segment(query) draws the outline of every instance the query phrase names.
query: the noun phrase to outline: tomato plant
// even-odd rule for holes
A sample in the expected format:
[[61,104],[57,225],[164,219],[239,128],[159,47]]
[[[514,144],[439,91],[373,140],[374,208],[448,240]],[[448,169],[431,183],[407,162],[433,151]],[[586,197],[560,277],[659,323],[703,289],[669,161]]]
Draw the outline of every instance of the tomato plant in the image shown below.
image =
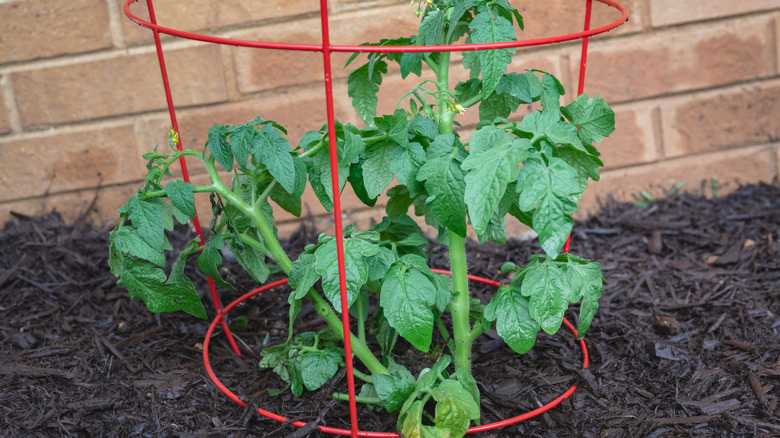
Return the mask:
[[[368,207],[386,195],[386,216],[369,230],[344,229],[348,312],[356,319],[357,334],[343,332],[335,237],[324,234],[294,257],[283,252],[274,224],[275,208],[301,215],[301,197],[308,183],[326,211],[334,208],[327,126],[307,132],[297,146],[291,147],[283,126],[260,117],[239,125],[214,125],[204,150],[146,154],[148,172],[142,188],[119,211],[123,221],[111,232],[110,267],[122,286],[154,312],[181,310],[205,319],[205,310],[191,280],[183,272],[189,256],[197,253],[198,268],[223,288],[234,289],[218,272],[226,248],[257,282],[266,282],[273,264],[289,277],[289,333],[285,342],[264,349],[260,366],[276,371],[295,395],[319,388],[337,373],[342,361],[341,339],[351,336],[353,352],[364,367],[354,374],[364,382],[357,401],[376,404],[398,414],[398,427],[403,437],[460,437],[480,416],[479,390],[471,371],[472,342],[492,326],[514,351],[525,354],[534,344],[539,330],[555,334],[570,303],[579,303],[578,334],[584,336],[598,307],[603,282],[599,264],[561,251],[573,225],[572,215],[589,180],[598,180],[601,163],[594,145],[614,130],[614,113],[601,98],[582,95],[564,107],[559,103],[565,89],[553,75],[541,71],[507,72],[514,48],[463,52],[462,63],[470,79],[450,84],[450,52],[373,53],[347,76],[348,94],[365,127],[335,123],[339,191],[348,183]],[[505,0],[429,0],[416,8],[421,19],[417,35],[373,43],[390,46],[516,41],[516,29],[523,29],[523,17]],[[543,254],[533,256],[523,267],[507,262],[501,271],[514,274],[484,306],[469,294],[465,242],[470,224],[478,239],[505,242],[507,216],[530,226],[538,235]],[[195,193],[211,194],[214,237],[200,249],[196,241],[180,252],[166,274],[166,251],[172,250],[164,232],[194,216]],[[431,74],[400,99],[393,114],[376,116],[377,93],[390,63],[398,63],[401,76]],[[422,352],[431,350],[435,330],[440,334],[449,352],[416,376],[394,361],[393,349],[400,337]],[[438,240],[448,245],[452,277],[433,273],[427,263],[426,238],[410,214],[420,216],[438,231]],[[163,181],[172,163],[184,154],[201,158],[212,182],[198,187],[179,180]],[[324,331],[294,334],[293,325],[305,299],[329,325]],[[466,142],[455,129],[457,114],[477,110],[480,121]],[[521,106],[538,102],[540,108],[521,118],[510,116]],[[223,182],[217,168],[233,173],[232,182]],[[354,54],[346,64],[353,65],[359,56]]]

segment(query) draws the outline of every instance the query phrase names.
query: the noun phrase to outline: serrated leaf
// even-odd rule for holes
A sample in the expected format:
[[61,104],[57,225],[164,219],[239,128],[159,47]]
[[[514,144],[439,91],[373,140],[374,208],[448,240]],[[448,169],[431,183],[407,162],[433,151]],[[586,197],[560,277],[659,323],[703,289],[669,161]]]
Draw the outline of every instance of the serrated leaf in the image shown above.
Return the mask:
[[369,65],[366,64],[357,69],[352,71],[348,76],[347,83],[349,97],[351,97],[353,106],[363,121],[369,126],[373,126],[373,120],[376,115],[376,109],[378,100],[376,95],[382,82],[382,74],[387,73],[387,64],[380,60],[375,62],[373,70],[369,76]]
[[595,142],[601,142],[603,137],[607,137],[615,130],[615,116],[614,112],[604,100],[600,98],[598,94],[592,98],[588,98],[586,94],[581,94],[575,101],[561,109],[562,114],[575,126],[579,128],[579,138],[586,144],[591,144]]
[[535,74],[530,72],[522,73],[517,73],[513,72],[504,74],[496,87],[496,93],[501,94],[508,94],[516,98],[522,103],[528,104],[539,100],[543,89],[541,82]]
[[441,38],[443,34],[444,21],[446,17],[445,10],[429,9],[421,21],[418,31],[416,42],[417,45],[436,45],[442,43]]
[[143,200],[141,194],[137,194],[129,199],[126,205],[128,217],[132,222],[133,226],[137,231],[139,236],[150,246],[158,252],[163,252],[168,244],[165,236],[163,218],[157,203]]
[[556,333],[562,323],[564,313],[568,307],[569,287],[565,280],[561,269],[551,262],[530,264],[526,269],[521,288],[522,295],[530,297],[528,309],[531,316],[545,332],[552,334]]
[[450,430],[450,437],[463,437],[467,430],[471,420],[479,420],[480,414],[479,406],[473,399],[471,395],[463,386],[459,381],[448,379],[441,383],[432,393],[434,398],[437,402],[435,410],[435,417],[434,422],[437,427]]
[[249,124],[237,125],[230,134],[230,138],[229,140],[231,151],[236,161],[241,169],[245,168],[250,154],[254,147],[255,142],[257,141],[256,137],[258,132],[255,125]]
[[[510,41],[516,41],[515,29],[510,21],[500,16],[496,17],[489,11],[483,11],[476,15],[469,25],[473,31],[470,36],[472,43],[492,43]],[[504,49],[484,50],[476,52],[479,58],[482,77],[482,90],[485,96],[492,94],[511,61],[512,56],[515,52],[515,48]]]
[[263,125],[260,131],[256,135],[253,145],[252,154],[260,159],[277,182],[289,193],[294,193],[296,186],[296,170],[291,153],[291,148],[289,143],[285,137],[277,130],[270,125]]
[[227,131],[225,126],[219,125],[217,124],[209,129],[208,140],[207,144],[210,153],[225,170],[230,171],[233,167],[233,161],[234,159],[231,147],[227,140]]
[[424,57],[424,52],[407,52],[402,54],[399,63],[400,66],[402,79],[405,79],[410,73],[414,73],[418,76],[420,76],[422,72],[422,61]]
[[570,288],[570,294],[568,299],[571,303],[575,303],[582,298],[582,302],[580,309],[577,331],[580,339],[585,335],[598,308],[598,300],[601,296],[603,287],[602,282],[603,279],[600,264],[577,258],[580,262],[574,262],[570,261],[562,266],[564,277]]
[[307,352],[300,355],[299,359],[302,375],[303,382],[307,390],[313,391],[319,388],[329,380],[334,377],[338,369],[338,365],[343,359],[343,357],[336,348],[329,348],[313,352]]
[[474,5],[474,0],[456,0],[452,11],[449,17],[449,22],[448,31],[445,39],[446,43],[452,43],[453,41],[452,37],[457,27],[457,23],[459,22],[466,12],[468,12]]
[[373,374],[372,378],[376,392],[388,412],[393,412],[399,409],[404,403],[414,390],[414,383],[402,378],[390,375],[382,374]]
[[150,261],[156,265],[164,268],[166,264],[165,254],[151,247],[138,233],[137,229],[128,227],[124,227],[112,233],[112,242],[116,249],[122,253]]
[[239,263],[256,282],[263,283],[267,280],[270,273],[270,270],[265,262],[265,255],[259,250],[254,247],[247,244],[237,244],[235,241],[236,238],[231,238],[226,241],[229,249]]
[[218,267],[222,262],[220,251],[224,246],[224,238],[221,234],[217,234],[208,242],[202,248],[203,252],[198,257],[197,261],[200,271],[212,278],[216,283],[225,288],[232,291],[236,288],[225,281],[220,274]]
[[317,260],[315,255],[310,253],[302,253],[296,261],[292,263],[292,268],[288,277],[289,284],[294,290],[294,295],[296,299],[301,299],[307,294],[309,290],[322,276],[316,270],[316,264]]
[[166,194],[172,204],[176,209],[190,217],[195,217],[194,191],[193,193],[194,186],[191,183],[178,180],[175,180],[168,183],[165,187]]
[[424,182],[428,196],[426,202],[430,207],[432,213],[438,221],[461,237],[465,237],[467,232],[466,215],[466,204],[463,199],[466,187],[461,162],[456,159],[456,151],[453,147],[454,141],[454,134],[440,134],[429,147],[427,161],[419,170],[417,174],[417,179]]
[[420,115],[416,115],[408,122],[408,130],[423,136],[431,140],[432,140],[439,134],[438,127],[434,121],[426,117]]
[[560,115],[554,111],[536,111],[525,116],[518,128],[521,131],[533,134],[536,137],[547,140],[554,145],[562,144],[569,145],[579,150],[588,153],[578,136],[576,127],[560,120]]
[[424,402],[418,399],[409,407],[403,420],[401,428],[401,436],[404,438],[449,438],[450,434],[449,430],[438,428],[440,427],[427,426],[422,424],[422,418],[424,406]]
[[518,206],[524,212],[532,212],[534,230],[538,233],[541,246],[550,257],[556,257],[571,231],[573,220],[570,215],[577,211],[577,204],[570,199],[573,194],[581,193],[576,170],[559,158],[551,158],[549,166],[538,157],[532,157],[525,161],[518,177]]
[[[348,306],[352,305],[357,298],[361,288],[368,281],[368,266],[363,256],[375,255],[378,251],[378,246],[358,239],[345,239],[344,244],[345,268]],[[320,246],[315,252],[316,260],[316,272],[322,276],[322,290],[337,312],[342,312],[341,304],[338,265],[336,241],[332,240]]]
[[125,287],[129,291],[131,298],[138,298],[144,301],[148,309],[153,312],[164,312],[181,310],[199,318],[206,319],[206,313],[200,298],[194,288],[190,289],[177,284],[165,284],[166,277],[164,272],[146,260],[135,260],[126,258],[123,262],[122,276],[117,284]]
[[362,162],[358,162],[349,166],[349,173],[348,180],[350,183],[354,192],[361,202],[370,207],[373,207],[377,201],[377,197],[371,198],[366,191],[363,176]]
[[562,146],[558,148],[558,154],[559,158],[575,169],[577,176],[577,180],[579,187],[579,193],[584,192],[587,187],[589,178],[597,182],[600,177],[599,167],[603,166],[603,162],[597,157],[577,149],[567,146]]
[[380,305],[389,323],[403,337],[419,350],[427,352],[430,346],[434,320],[431,308],[436,302],[437,293],[436,289],[427,277],[421,272],[415,269],[408,269],[404,264],[398,263],[391,268],[382,282],[380,298]]
[[400,146],[396,146],[391,153],[391,171],[396,174],[396,179],[399,183],[404,184],[409,188],[411,194],[415,196],[424,190],[424,185],[416,179],[420,167],[426,162],[426,154],[422,146],[418,142],[408,143],[406,147]]
[[497,333],[507,344],[511,348],[519,354],[523,354],[529,351],[534,345],[539,328],[539,324],[531,317],[528,309],[530,301],[518,291],[506,285],[501,285],[496,294],[485,308],[484,317],[491,321],[495,320]]
[[546,111],[550,111],[560,114],[560,97],[565,94],[565,90],[559,80],[549,73],[544,72],[542,79],[543,92],[540,99],[542,107]]
[[527,157],[528,151],[531,147],[529,139],[520,139],[506,134],[503,130],[492,125],[488,125],[475,132],[469,145],[470,153],[461,166],[463,170],[471,171],[464,177],[465,185],[464,199],[469,211],[469,217],[475,230],[479,234],[484,233],[488,223],[504,195],[508,184],[517,180],[519,169],[519,163]]
[[493,123],[497,118],[504,119],[517,110],[521,102],[515,97],[509,94],[500,94],[497,92],[490,95],[479,104],[479,116],[481,121]]
[[363,180],[367,195],[371,198],[377,197],[393,180],[394,173],[391,167],[392,154],[397,144],[387,141],[381,141],[366,149],[364,159],[362,163],[363,175]]

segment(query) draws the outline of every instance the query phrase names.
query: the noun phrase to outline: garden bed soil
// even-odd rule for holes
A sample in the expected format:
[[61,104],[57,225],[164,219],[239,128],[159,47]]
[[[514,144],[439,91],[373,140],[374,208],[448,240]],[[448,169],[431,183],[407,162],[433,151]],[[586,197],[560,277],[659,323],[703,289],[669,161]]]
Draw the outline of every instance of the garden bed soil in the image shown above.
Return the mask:
[[[478,434],[485,437],[553,437],[780,436],[778,400],[780,389],[780,188],[767,184],[743,187],[727,197],[708,199],[686,195],[639,208],[631,204],[607,203],[597,217],[575,224],[572,251],[602,264],[606,281],[600,309],[586,338],[592,364],[582,371],[582,355],[571,334],[540,335],[535,349],[518,357],[496,337],[484,336],[474,349],[474,373],[481,387],[484,423],[515,416],[549,402],[575,382],[580,385],[574,395],[546,414],[500,430]],[[57,214],[36,217],[17,217],[0,234],[0,426],[3,436],[202,436],[269,437],[321,435],[262,418],[252,408],[243,408],[228,400],[208,379],[201,359],[203,336],[209,323],[181,313],[155,315],[117,286],[107,267],[107,230],[63,225]],[[249,326],[236,332],[243,342],[241,358],[230,353],[223,336],[212,338],[211,357],[215,372],[227,386],[249,403],[307,423],[349,428],[346,404],[328,399],[330,391],[346,392],[344,378],[298,400],[288,393],[271,398],[266,389],[282,389],[282,383],[272,372],[256,367],[262,345],[283,338],[287,326],[286,289],[282,288],[251,299],[230,316],[246,315]],[[539,251],[534,242],[515,242],[506,246],[469,244],[469,269],[475,274],[501,281],[500,266],[509,259],[522,265],[530,253]],[[362,430],[393,430],[394,422],[390,415],[359,409]],[[238,283],[241,293],[256,287],[233,263],[225,263],[224,276]],[[299,330],[316,330],[324,325],[311,311],[301,319]],[[286,245],[299,248],[316,237],[303,228]],[[424,363],[429,357],[418,357],[400,345],[398,362]],[[434,245],[433,266],[447,267],[442,248]],[[181,230],[170,238],[182,244],[188,236]],[[239,295],[225,293],[226,303]]]

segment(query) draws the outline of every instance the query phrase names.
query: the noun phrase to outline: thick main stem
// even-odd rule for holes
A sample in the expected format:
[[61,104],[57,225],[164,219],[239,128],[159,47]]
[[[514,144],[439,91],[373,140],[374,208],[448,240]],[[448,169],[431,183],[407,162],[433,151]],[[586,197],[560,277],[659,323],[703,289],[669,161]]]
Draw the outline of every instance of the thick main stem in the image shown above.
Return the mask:
[[[259,210],[259,205],[253,208],[248,205],[237,195],[227,188],[218,176],[213,159],[209,159],[206,163],[208,171],[217,192],[251,219],[260,233],[272,257],[283,271],[288,275],[292,269],[292,262],[280,245],[278,239],[274,236],[270,226],[263,217]],[[344,332],[341,321],[324,298],[317,293],[314,289],[310,289],[306,296],[316,311],[335,332],[344,338]],[[352,351],[373,374],[390,374],[387,370],[372,353],[364,342],[350,332],[352,344]]]
[[[453,336],[455,348],[455,367],[471,373],[471,330],[469,318],[470,298],[468,287],[467,268],[465,250],[465,239],[453,232],[448,232],[450,262],[453,281],[453,299],[450,304],[449,308],[453,322]],[[443,97],[439,99],[439,131],[443,134],[453,132],[454,111],[448,97],[446,101]],[[443,52],[437,73],[437,87],[439,91],[449,92],[448,76],[450,52]]]

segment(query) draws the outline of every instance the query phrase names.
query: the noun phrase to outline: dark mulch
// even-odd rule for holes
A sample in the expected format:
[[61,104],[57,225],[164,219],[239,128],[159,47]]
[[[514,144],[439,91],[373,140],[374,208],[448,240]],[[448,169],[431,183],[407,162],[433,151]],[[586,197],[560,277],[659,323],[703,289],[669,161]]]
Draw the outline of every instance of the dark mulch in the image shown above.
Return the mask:
[[[475,348],[475,374],[482,390],[484,423],[517,415],[550,401],[576,381],[581,385],[573,396],[545,415],[479,437],[526,436],[558,437],[779,436],[780,358],[780,191],[775,185],[746,186],[728,197],[709,200],[685,195],[641,210],[630,204],[608,204],[596,218],[576,224],[573,249],[582,256],[601,262],[607,279],[600,310],[587,338],[591,364],[585,372],[581,368],[581,353],[570,335],[540,336],[537,347],[520,357],[489,336]],[[180,314],[152,315],[120,289],[106,267],[107,231],[64,226],[56,215],[12,220],[0,235],[0,430],[4,436],[296,436],[293,428],[260,417],[251,409],[240,408],[215,389],[206,375],[201,359],[202,340],[208,323]],[[345,405],[328,400],[328,391],[346,391],[343,379],[327,390],[309,393],[300,401],[288,395],[268,398],[266,388],[281,388],[279,379],[255,366],[263,342],[276,342],[286,329],[286,300],[282,290],[255,298],[235,311],[248,317],[249,327],[237,333],[245,344],[242,358],[230,354],[223,337],[214,337],[211,357],[221,381],[251,403],[300,420],[348,428]],[[515,242],[505,247],[490,245],[469,248],[470,267],[475,274],[497,279],[500,266],[506,259],[522,263],[534,249],[533,243]],[[368,430],[390,430],[394,421],[361,408],[361,427]],[[224,275],[238,282],[243,292],[254,287],[228,264]],[[429,359],[417,357],[400,347],[399,361],[419,363]],[[301,320],[306,330],[318,329],[322,324],[310,313]],[[297,247],[313,237],[301,231],[289,244]],[[434,265],[446,265],[443,256],[434,256]]]

